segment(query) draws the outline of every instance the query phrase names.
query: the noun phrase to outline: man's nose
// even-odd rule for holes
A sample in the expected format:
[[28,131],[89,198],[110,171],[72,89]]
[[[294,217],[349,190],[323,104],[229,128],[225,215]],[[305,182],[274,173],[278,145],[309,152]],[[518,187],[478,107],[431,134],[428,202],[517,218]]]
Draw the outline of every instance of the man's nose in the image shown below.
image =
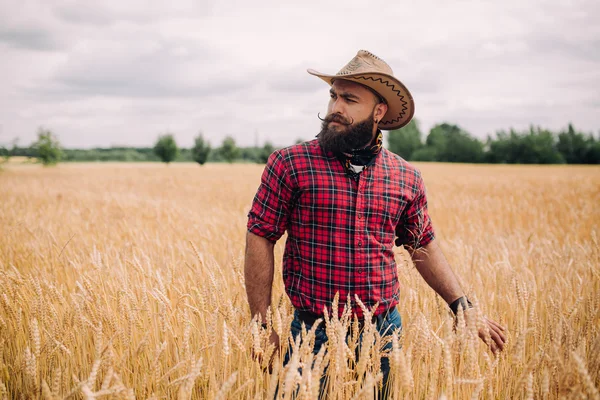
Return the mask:
[[339,98],[334,100],[330,103],[330,114],[339,114],[343,116],[345,116],[345,112],[343,105],[343,103]]

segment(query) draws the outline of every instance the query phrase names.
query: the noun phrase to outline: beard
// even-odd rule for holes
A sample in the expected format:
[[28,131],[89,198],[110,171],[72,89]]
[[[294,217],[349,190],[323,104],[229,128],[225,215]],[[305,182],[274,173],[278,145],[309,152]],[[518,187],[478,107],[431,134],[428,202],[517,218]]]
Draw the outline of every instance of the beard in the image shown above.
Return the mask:
[[[329,114],[322,122],[321,131],[317,136],[320,144],[325,152],[333,152],[337,154],[342,153],[350,153],[354,150],[361,149],[367,146],[373,140],[373,133],[374,119],[372,115],[362,121],[354,123],[348,121],[339,114]],[[342,125],[338,127],[331,127],[330,122],[337,122]]]

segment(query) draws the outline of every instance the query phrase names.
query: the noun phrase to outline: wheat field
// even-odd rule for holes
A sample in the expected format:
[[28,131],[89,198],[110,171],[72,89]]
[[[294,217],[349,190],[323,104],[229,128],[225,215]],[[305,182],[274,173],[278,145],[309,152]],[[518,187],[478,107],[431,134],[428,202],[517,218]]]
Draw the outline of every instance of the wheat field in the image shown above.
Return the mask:
[[[267,346],[266,333],[249,319],[243,274],[246,216],[263,168],[258,165],[63,164],[51,169],[33,165],[8,165],[0,175],[0,399],[100,398],[105,399],[272,398],[277,387],[279,398],[315,398],[321,374],[327,370],[329,399],[373,398],[380,380],[379,357],[391,357],[392,398],[443,399],[600,399],[600,168],[577,166],[479,166],[418,163],[427,185],[430,211],[439,243],[477,309],[508,327],[508,344],[500,357],[494,357],[475,333],[482,318],[459,319],[456,330],[444,304],[421,278],[403,249],[396,249],[402,298],[399,307],[404,327],[401,337],[393,337],[393,352],[381,354],[382,341],[367,324],[356,360],[357,333],[352,326],[348,344],[343,340],[349,325],[347,318],[327,320],[328,351],[315,357],[309,352],[310,331],[286,368],[277,359],[270,374],[263,361],[275,350]],[[281,281],[282,239],[277,246],[273,309],[268,319],[286,346],[292,312]],[[252,351],[262,355],[263,362],[252,357]]]

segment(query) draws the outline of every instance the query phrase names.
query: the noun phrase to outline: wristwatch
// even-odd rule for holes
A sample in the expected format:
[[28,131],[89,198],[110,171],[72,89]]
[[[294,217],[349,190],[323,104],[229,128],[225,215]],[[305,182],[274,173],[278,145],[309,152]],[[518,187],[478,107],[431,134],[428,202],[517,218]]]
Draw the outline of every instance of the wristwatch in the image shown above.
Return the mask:
[[473,306],[469,299],[465,296],[462,296],[450,304],[449,306],[454,315],[457,315],[459,307],[462,307],[463,311],[465,311],[470,308],[473,308]]

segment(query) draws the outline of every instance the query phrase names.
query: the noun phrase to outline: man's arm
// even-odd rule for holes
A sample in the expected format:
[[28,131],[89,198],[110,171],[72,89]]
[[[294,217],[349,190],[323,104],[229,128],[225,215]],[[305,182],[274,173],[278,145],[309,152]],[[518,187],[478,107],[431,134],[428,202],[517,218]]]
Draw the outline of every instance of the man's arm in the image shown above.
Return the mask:
[[432,240],[430,243],[414,251],[410,251],[411,256],[418,271],[430,287],[434,290],[449,304],[450,304],[465,294],[459,284],[458,280],[438,245],[436,240]]
[[[456,276],[452,270],[443,253],[437,244],[436,240],[432,240],[430,243],[416,250],[410,249],[410,253],[417,269],[427,283],[433,289],[449,304],[462,297],[464,293],[459,284]],[[479,337],[488,344],[495,355],[499,351],[503,350],[506,339],[504,334],[505,328],[494,321],[486,317],[485,321],[487,325],[479,331]],[[470,315],[465,309],[465,318]],[[492,339],[491,343],[487,343],[488,338]]]
[[245,281],[248,300],[252,317],[258,313],[261,317],[261,322],[265,322],[267,309],[270,305],[274,272],[274,244],[285,232],[292,207],[295,186],[286,167],[286,160],[281,151],[275,151],[269,157],[261,178],[261,183],[254,198],[251,208],[248,214],[245,261]]
[[246,240],[245,265],[244,270],[246,291],[252,317],[260,314],[261,322],[265,323],[267,310],[271,303],[272,286],[274,274],[274,244],[269,240],[247,231]]
[[[253,318],[258,315],[262,324],[266,324],[266,318],[267,310],[271,304],[272,285],[274,276],[274,243],[260,236],[247,232],[244,270],[246,291],[252,317]],[[274,358],[280,351],[280,341],[278,335],[273,328],[270,333],[269,340],[275,350],[272,354],[268,364],[271,372],[271,366]],[[257,355],[259,361],[261,356]]]
[[[252,317],[260,315],[260,323],[265,324],[267,311],[271,303],[271,297],[274,274],[274,243],[284,234],[293,205],[295,193],[295,183],[288,172],[286,155],[278,150],[270,155],[261,178],[261,183],[255,196],[248,216],[244,273],[247,297]],[[280,351],[279,338],[275,330],[271,329],[269,340],[276,350],[272,354],[269,365]]]

